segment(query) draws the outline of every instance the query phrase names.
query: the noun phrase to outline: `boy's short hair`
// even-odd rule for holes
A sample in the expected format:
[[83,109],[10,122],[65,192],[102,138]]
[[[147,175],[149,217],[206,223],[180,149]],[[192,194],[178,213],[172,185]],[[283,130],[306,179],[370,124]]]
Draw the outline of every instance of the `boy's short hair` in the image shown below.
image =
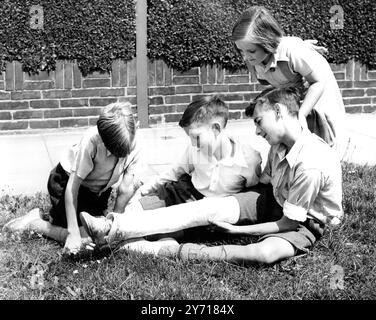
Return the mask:
[[251,117],[253,116],[254,110],[257,105],[262,105],[264,110],[268,110],[272,109],[275,110],[275,104],[279,103],[286,106],[289,114],[293,116],[297,116],[299,111],[300,105],[300,95],[297,89],[290,87],[288,88],[268,88],[262,91],[250,104],[245,111],[246,116]]
[[126,157],[131,152],[135,135],[136,127],[130,103],[128,102],[119,102],[110,104],[103,108],[101,113],[97,122],[97,126],[99,134],[106,148],[116,157]]
[[207,96],[205,97],[201,97],[194,101],[189,104],[183,114],[179,122],[179,126],[183,128],[189,127],[193,123],[198,123],[203,124],[208,123],[215,118],[219,119],[222,123],[223,127],[225,127],[227,123],[229,114],[228,108],[224,101],[217,96]]

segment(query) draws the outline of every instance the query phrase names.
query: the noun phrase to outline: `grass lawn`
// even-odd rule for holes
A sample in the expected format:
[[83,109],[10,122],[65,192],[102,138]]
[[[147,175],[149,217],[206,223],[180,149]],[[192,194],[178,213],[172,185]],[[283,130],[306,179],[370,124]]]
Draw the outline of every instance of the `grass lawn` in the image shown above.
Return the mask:
[[[359,166],[343,163],[343,179],[345,220],[338,228],[328,229],[323,237],[309,254],[293,258],[271,266],[257,265],[246,267],[233,265],[229,263],[186,261],[163,258],[158,258],[133,252],[128,253],[124,252],[103,254],[95,253],[86,259],[72,260],[61,256],[61,246],[36,234],[31,234],[10,238],[0,233],[0,300],[27,299],[193,299],[201,300],[218,299],[376,299],[376,167]],[[49,202],[47,194],[37,194],[33,196],[4,196],[0,198],[0,228],[10,219],[25,213],[32,208],[38,207],[48,210]],[[227,235],[224,240],[219,240],[219,236],[214,234],[211,238],[205,237],[199,240],[211,243],[245,243],[257,238],[231,238]],[[344,271],[344,277],[336,281],[335,270]]]

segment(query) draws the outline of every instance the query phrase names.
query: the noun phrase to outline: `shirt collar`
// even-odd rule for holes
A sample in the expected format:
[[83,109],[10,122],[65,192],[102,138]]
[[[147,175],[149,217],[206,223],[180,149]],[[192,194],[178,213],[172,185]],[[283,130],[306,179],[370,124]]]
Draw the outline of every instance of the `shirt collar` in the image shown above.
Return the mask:
[[276,50],[276,52],[272,54],[270,61],[268,63],[264,68],[265,72],[269,70],[274,71],[277,66],[278,61],[289,61],[289,59],[286,53],[286,50],[281,50],[280,45],[279,45]]
[[289,151],[287,153],[287,147],[283,144],[278,145],[277,153],[280,160],[281,162],[285,157],[291,169],[294,166],[306,141],[307,139],[310,135],[311,134],[309,130],[305,129],[304,129],[297,140]]

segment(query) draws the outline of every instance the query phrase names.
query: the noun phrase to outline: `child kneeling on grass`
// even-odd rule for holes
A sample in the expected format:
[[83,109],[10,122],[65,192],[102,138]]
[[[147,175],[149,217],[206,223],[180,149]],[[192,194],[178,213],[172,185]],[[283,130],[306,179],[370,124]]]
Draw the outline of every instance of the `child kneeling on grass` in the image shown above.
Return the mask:
[[108,200],[111,193],[111,187],[122,179],[117,190],[117,196],[114,209],[115,212],[123,212],[128,202],[135,192],[138,186],[135,176],[140,167],[140,151],[136,137],[136,126],[129,102],[125,103],[114,103],[104,107],[95,127],[91,127],[85,132],[79,144],[74,144],[51,172],[48,181],[48,190],[52,206],[49,215],[42,217],[39,209],[34,209],[24,216],[12,220],[4,226],[3,231],[13,232],[34,231],[64,243],[64,253],[78,253],[87,244],[92,242],[83,228],[80,221],[77,217],[80,211],[90,212],[94,216],[102,216],[107,208]]
[[258,262],[270,264],[308,250],[322,235],[326,225],[337,225],[343,217],[342,200],[342,178],[340,160],[334,149],[316,135],[303,128],[298,118],[299,108],[299,96],[289,89],[273,89],[260,97],[246,110],[246,114],[252,117],[256,126],[256,133],[266,139],[271,146],[266,166],[260,178],[260,185],[249,190],[225,197],[209,197],[198,201],[127,215],[111,213],[104,219],[98,219],[84,212],[79,215],[86,230],[97,243],[117,244],[119,240],[133,239],[147,235],[172,232],[186,228],[213,224],[225,232],[232,234],[261,236],[259,242],[246,245],[232,245],[210,246],[195,244],[180,244],[175,240],[169,238],[162,241],[132,240],[121,247],[126,250],[133,250],[184,259],[217,260],[239,263],[249,263]]

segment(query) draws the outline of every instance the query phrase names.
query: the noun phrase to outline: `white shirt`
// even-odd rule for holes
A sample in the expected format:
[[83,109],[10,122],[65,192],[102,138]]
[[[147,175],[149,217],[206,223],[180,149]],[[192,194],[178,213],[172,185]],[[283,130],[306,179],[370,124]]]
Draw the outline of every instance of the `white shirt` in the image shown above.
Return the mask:
[[192,183],[197,190],[205,196],[224,196],[240,192],[243,188],[255,185],[259,182],[259,178],[261,171],[261,155],[249,145],[240,144],[231,137],[229,137],[232,147],[232,151],[230,155],[219,160],[213,156],[209,156],[190,144],[189,144],[180,158],[171,168],[156,178],[145,185],[145,189],[150,192],[156,189],[158,186],[170,181],[177,181],[182,174],[187,173],[191,175],[192,179]]

